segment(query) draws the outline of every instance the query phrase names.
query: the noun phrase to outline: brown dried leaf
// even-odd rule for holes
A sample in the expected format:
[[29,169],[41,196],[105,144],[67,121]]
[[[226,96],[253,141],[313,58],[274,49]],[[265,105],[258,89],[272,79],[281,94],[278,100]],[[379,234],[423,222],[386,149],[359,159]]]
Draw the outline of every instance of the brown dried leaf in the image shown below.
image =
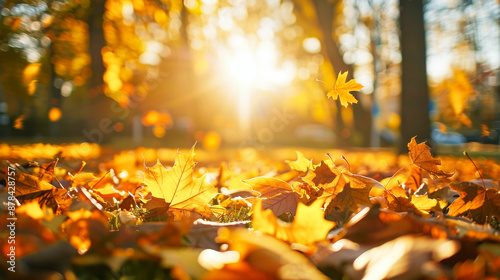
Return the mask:
[[438,165],[441,165],[441,160],[439,159],[433,158],[430,152],[430,147],[425,144],[425,142],[417,144],[415,140],[416,137],[413,137],[408,145],[409,151],[409,156],[411,163],[428,172],[432,175],[438,176],[449,177],[453,176],[455,174],[447,174],[438,168]]
[[243,181],[248,184],[256,191],[261,192],[262,204],[263,209],[269,209],[273,211],[276,216],[289,212],[293,215],[296,213],[297,205],[300,200],[299,194],[293,190],[293,188],[286,182],[279,179],[268,177],[259,177]]

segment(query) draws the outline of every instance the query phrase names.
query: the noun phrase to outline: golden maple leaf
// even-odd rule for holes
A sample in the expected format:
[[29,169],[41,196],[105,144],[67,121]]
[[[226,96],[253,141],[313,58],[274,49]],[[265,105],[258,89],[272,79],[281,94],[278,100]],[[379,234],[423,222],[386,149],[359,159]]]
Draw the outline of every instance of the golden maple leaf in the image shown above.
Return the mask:
[[289,243],[297,243],[305,245],[310,245],[317,241],[325,240],[328,233],[335,225],[335,222],[325,220],[323,211],[321,208],[324,202],[324,199],[318,199],[309,206],[299,203],[297,207],[296,216],[291,224],[284,223],[275,216],[271,210],[262,210],[262,201],[257,201],[253,208],[254,210],[252,223],[255,230],[264,233],[272,235],[279,239]]
[[146,167],[145,178],[145,182],[150,189],[153,197],[165,200],[169,209],[176,209],[185,210],[197,213],[203,216],[208,217],[212,215],[208,202],[213,198],[216,193],[214,187],[205,181],[205,175],[199,178],[193,178],[193,171],[196,164],[193,159],[194,157],[194,145],[188,153],[178,153],[173,167],[167,170],[159,161],[152,167]]
[[332,97],[335,101],[339,98],[342,106],[346,107],[350,104],[358,102],[354,96],[349,91],[358,91],[363,88],[363,85],[356,83],[356,79],[351,79],[346,84],[346,79],[349,71],[343,73],[340,71],[337,78],[334,86],[333,86],[331,91],[327,93],[327,97]]
[[430,147],[425,144],[424,142],[417,144],[415,138],[417,137],[413,137],[408,145],[409,151],[409,157],[413,165],[417,166],[422,169],[427,171],[431,175],[439,177],[441,176],[446,177],[450,177],[455,174],[448,174],[439,169],[437,165],[441,165],[441,160],[433,157],[430,152]]

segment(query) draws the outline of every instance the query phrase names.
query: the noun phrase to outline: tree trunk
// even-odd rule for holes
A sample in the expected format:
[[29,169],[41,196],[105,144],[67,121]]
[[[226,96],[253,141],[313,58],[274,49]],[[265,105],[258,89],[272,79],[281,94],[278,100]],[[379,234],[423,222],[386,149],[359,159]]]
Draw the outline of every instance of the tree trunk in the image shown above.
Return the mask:
[[90,82],[90,91],[92,97],[102,92],[104,68],[101,51],[105,44],[104,33],[102,23],[103,25],[103,18],[105,10],[105,0],[92,0],[90,3],[88,22],[89,28],[89,51],[91,59],[91,66],[92,74]]
[[426,69],[426,54],[425,35],[423,13],[423,0],[400,0],[400,19],[401,41],[402,67],[402,75],[401,80],[402,84],[401,101],[401,136],[398,150],[400,154],[408,152],[407,144],[413,136],[418,136],[419,141],[430,140],[429,100]]

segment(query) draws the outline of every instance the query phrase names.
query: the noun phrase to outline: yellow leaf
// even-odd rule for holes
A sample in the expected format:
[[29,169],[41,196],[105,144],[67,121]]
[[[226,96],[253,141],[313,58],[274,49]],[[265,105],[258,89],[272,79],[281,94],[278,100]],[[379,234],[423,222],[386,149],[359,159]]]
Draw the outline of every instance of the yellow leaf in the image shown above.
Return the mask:
[[464,111],[467,101],[468,97],[474,92],[474,88],[473,88],[464,72],[460,70],[456,70],[454,73],[454,81],[449,84],[449,90],[450,88],[449,97],[450,103],[456,115],[460,114]]
[[255,230],[272,235],[281,240],[291,243],[299,243],[305,245],[310,245],[317,241],[325,240],[328,233],[335,225],[335,222],[328,221],[324,219],[324,213],[321,208],[324,202],[324,199],[318,199],[309,206],[299,203],[297,207],[296,216],[291,224],[285,223],[280,220],[278,220],[271,210],[262,210],[262,201],[259,201],[254,205],[253,224]]
[[343,73],[339,72],[335,85],[330,92],[326,96],[331,97],[336,101],[339,97],[342,106],[347,107],[349,103],[356,103],[358,102],[352,94],[350,94],[350,91],[358,91],[363,88],[363,85],[356,83],[356,79],[351,79],[346,84],[346,79],[349,71]]
[[311,167],[312,169],[312,162],[305,157],[304,154],[298,151],[296,151],[297,156],[297,160],[293,161],[286,160],[285,162],[289,165],[292,170],[295,170],[299,172],[307,172]]
[[159,161],[152,167],[146,167],[145,178],[145,182],[151,190],[153,197],[164,199],[170,208],[186,210],[195,212],[207,217],[211,216],[211,211],[207,203],[213,198],[216,193],[214,187],[205,181],[206,174],[199,178],[193,178],[193,171],[196,164],[193,159],[194,157],[194,145],[188,153],[178,153],[175,160],[174,166],[168,170]]

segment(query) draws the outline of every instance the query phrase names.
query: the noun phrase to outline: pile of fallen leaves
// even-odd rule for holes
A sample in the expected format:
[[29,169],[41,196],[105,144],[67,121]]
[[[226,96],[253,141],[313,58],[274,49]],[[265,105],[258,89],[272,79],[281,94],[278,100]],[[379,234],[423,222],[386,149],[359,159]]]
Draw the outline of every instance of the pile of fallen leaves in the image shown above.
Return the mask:
[[[7,270],[11,245],[8,230],[1,230],[0,241],[2,251],[1,278],[45,279],[62,276],[67,279],[248,279],[435,279],[483,279],[487,277],[500,277],[500,236],[498,232],[500,215],[500,198],[499,189],[500,165],[492,159],[443,158],[443,167],[441,160],[433,157],[426,143],[416,143],[415,138],[408,144],[409,156],[386,155],[366,152],[334,156],[327,154],[317,164],[298,151],[296,160],[277,161],[258,156],[254,150],[243,150],[240,158],[196,166],[194,147],[186,153],[143,149],[118,153],[112,159],[99,162],[99,147],[85,147],[88,163],[74,160],[79,152],[64,157],[64,148],[54,146],[45,158],[56,157],[61,159],[31,161],[36,154],[28,148],[16,147],[10,157],[5,146],[1,146],[6,160],[1,162],[0,173],[1,224],[4,229],[10,221],[9,196],[14,195],[16,225],[15,236],[16,273]],[[14,178],[16,191],[10,194],[7,187]],[[31,152],[24,161],[15,150]],[[159,158],[155,164],[148,164],[152,155]]]

